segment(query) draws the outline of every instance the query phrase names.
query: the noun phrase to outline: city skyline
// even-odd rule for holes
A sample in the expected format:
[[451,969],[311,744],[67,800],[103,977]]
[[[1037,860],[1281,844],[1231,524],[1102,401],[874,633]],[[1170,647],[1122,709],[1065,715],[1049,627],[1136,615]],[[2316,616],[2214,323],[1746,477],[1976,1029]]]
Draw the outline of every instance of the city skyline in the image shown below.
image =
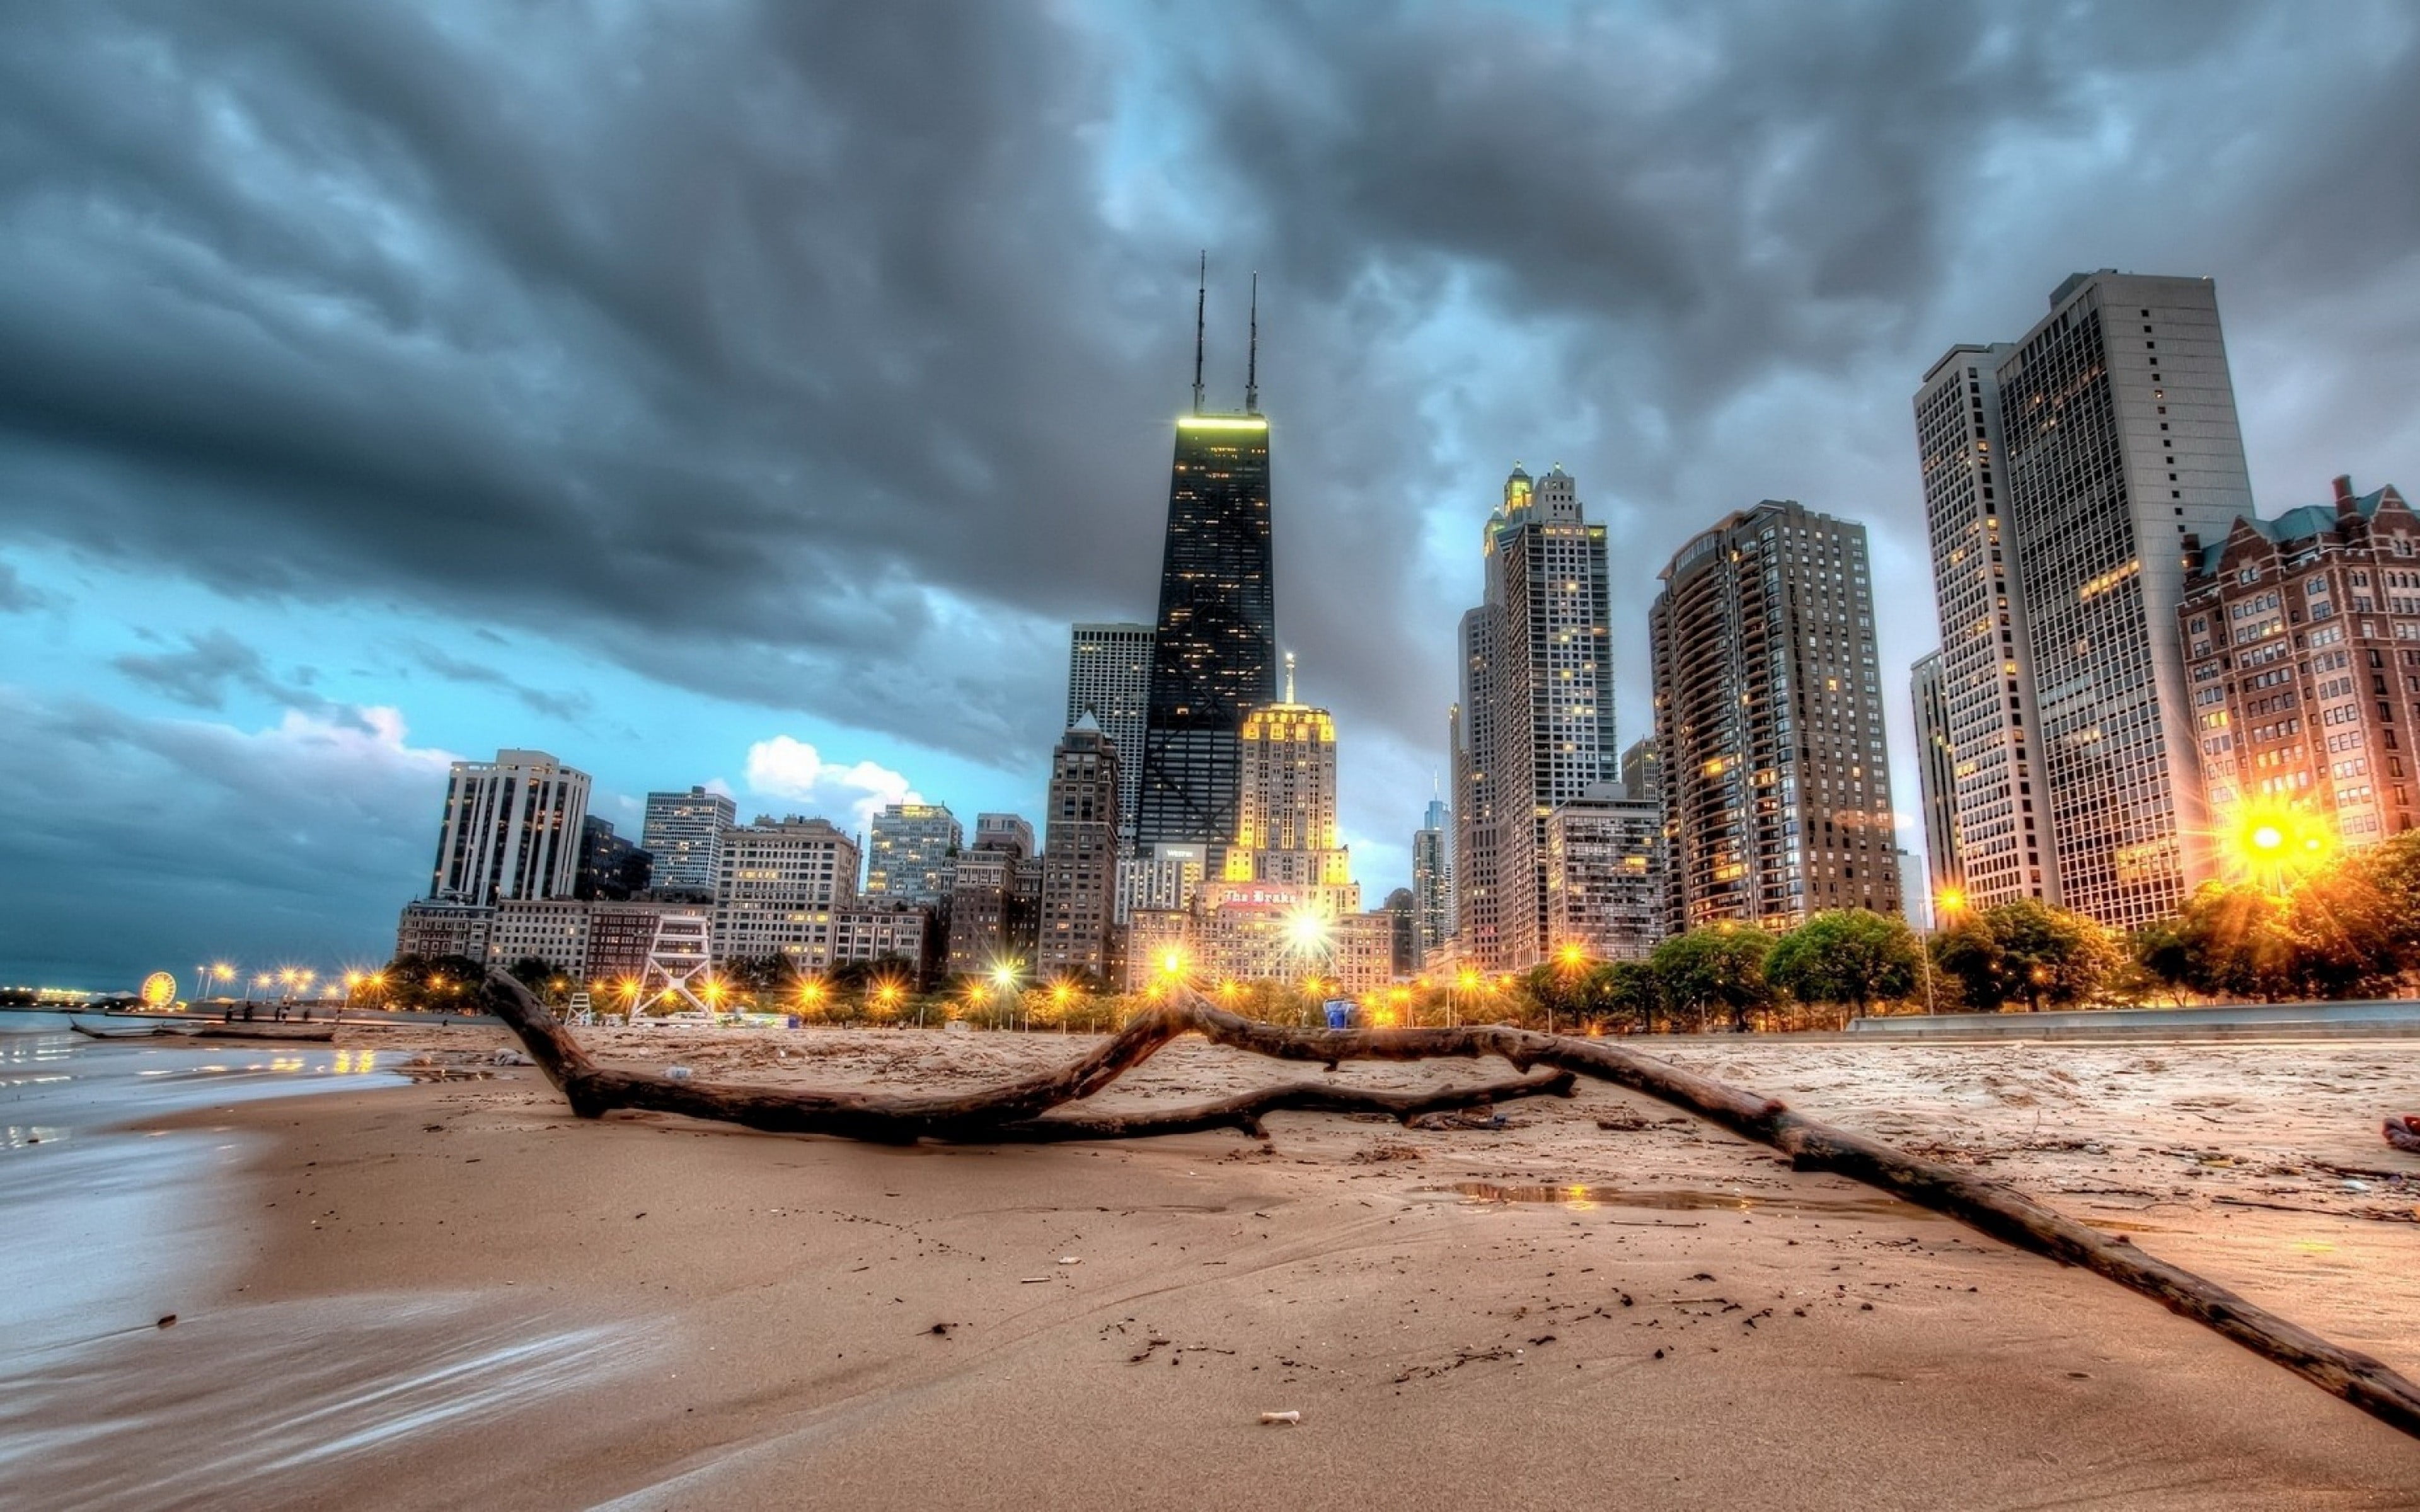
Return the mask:
[[[189,102],[247,23],[186,34],[190,17],[19,24],[5,99],[55,100],[0,247],[0,324],[44,384],[0,387],[2,800],[23,814],[0,860],[47,886],[0,936],[0,975],[116,981],[213,954],[331,958],[372,951],[428,860],[426,818],[453,758],[540,748],[596,776],[590,811],[635,836],[647,792],[719,782],[746,812],[822,811],[854,833],[886,802],[1040,813],[1070,621],[1140,620],[1165,511],[1166,425],[1184,407],[1186,284],[1207,240],[1215,307],[1240,311],[1255,267],[1272,332],[1259,355],[1278,421],[1283,648],[1303,653],[1347,734],[1341,826],[1372,897],[1410,880],[1408,830],[1430,789],[1453,652],[1431,623],[1468,595],[1467,505],[1516,458],[1568,466],[1608,527],[1619,728],[1649,728],[1644,619],[1655,565],[1729,508],[1776,496],[1868,527],[1878,582],[1930,579],[1906,395],[1949,343],[2024,332],[2059,279],[2094,267],[2211,276],[2221,288],[2254,503],[2264,516],[2312,501],[2335,474],[2409,487],[2420,424],[2391,403],[2412,377],[2415,299],[2396,262],[2415,151],[2377,107],[2413,56],[2409,16],[2350,7],[2327,29],[2254,7],[2203,21],[2181,52],[2160,22],[2115,18],[2099,60],[2060,58],[2047,38],[1912,13],[1886,39],[1706,19],[1702,69],[1649,103],[1608,89],[1626,41],[1679,35],[1652,12],[1598,33],[1512,16],[1297,21],[1293,53],[1365,127],[1312,118],[1220,61],[1179,120],[1158,121],[1088,73],[1117,51],[1106,16],[985,17],[981,48],[934,48],[911,72],[862,34],[760,39],[733,18],[696,28],[697,63],[795,53],[808,96],[954,81],[952,109],[895,126],[964,184],[881,152],[814,190],[883,244],[908,226],[944,250],[835,312],[818,257],[752,283],[746,239],[703,216],[674,243],[648,233],[697,162],[743,189],[795,171],[777,150],[671,131],[680,85],[576,102],[574,69],[611,66],[604,40],[467,33],[458,53],[396,13],[380,64],[403,99],[426,99],[445,70],[585,111],[594,142],[663,141],[627,191],[579,148],[520,138],[484,166],[421,127],[378,121],[334,84],[334,41],[305,36],[235,91],[236,118],[301,109],[397,132],[412,172],[272,131],[249,144],[137,110],[124,130],[162,149],[142,166],[102,158],[99,123],[133,95]],[[1900,843],[1920,850],[1904,668],[1936,642],[1928,594],[1877,603]],[[1105,146],[1071,147],[983,82],[1033,71],[1103,122]],[[1556,135],[1463,103],[1449,63],[1570,108]],[[317,181],[348,185],[411,229],[419,259],[361,239]],[[192,68],[137,92],[112,82],[132,35]],[[1362,177],[1360,130],[1382,130],[1421,193]],[[720,326],[671,276],[712,270],[753,334]],[[2226,158],[2228,172],[2190,193],[2145,187],[2152,164]],[[1655,174],[1675,156],[1737,191],[1676,204]],[[1232,397],[1244,368],[1243,332],[1212,325],[1211,386]],[[537,232],[491,237],[478,211],[511,182]],[[852,350],[908,353],[943,331],[950,372],[910,355],[832,378]],[[1753,191],[1794,130],[1797,198]],[[996,138],[1031,149],[1008,171],[950,145]],[[1961,69],[1977,85],[1941,99],[1896,83]],[[571,231],[576,205],[613,229],[612,254]],[[1728,98],[1765,98],[1766,118],[1707,117]],[[1004,257],[1001,220],[1049,232]],[[1282,161],[1253,147],[1275,130],[1304,144]]]

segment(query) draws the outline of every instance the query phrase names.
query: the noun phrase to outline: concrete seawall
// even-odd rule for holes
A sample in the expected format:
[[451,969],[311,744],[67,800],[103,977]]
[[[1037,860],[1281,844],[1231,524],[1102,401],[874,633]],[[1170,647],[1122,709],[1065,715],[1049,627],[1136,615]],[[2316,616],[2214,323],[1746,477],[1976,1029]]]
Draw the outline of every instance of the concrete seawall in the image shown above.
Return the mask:
[[2234,1005],[2176,1009],[2134,1009],[1868,1017],[1852,1023],[1850,1034],[1871,1040],[2115,1039],[2292,1039],[2420,1037],[2420,1000],[2378,1000]]

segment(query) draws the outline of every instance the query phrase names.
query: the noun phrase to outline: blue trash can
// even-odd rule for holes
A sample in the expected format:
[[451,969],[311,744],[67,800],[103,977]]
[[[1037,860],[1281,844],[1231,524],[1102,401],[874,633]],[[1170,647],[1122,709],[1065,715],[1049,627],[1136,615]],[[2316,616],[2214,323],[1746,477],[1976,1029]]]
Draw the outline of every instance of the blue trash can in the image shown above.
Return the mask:
[[1331,1030],[1349,1029],[1352,1026],[1353,1004],[1348,1000],[1327,1000],[1325,1004],[1326,1026]]

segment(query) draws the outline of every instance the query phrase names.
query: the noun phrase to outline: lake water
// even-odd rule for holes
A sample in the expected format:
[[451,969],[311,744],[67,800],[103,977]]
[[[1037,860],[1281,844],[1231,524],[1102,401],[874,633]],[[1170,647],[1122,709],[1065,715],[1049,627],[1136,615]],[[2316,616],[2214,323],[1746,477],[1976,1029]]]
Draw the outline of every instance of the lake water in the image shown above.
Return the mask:
[[0,1510],[285,1504],[314,1501],[313,1486],[333,1472],[468,1419],[489,1417],[634,1362],[628,1330],[522,1313],[489,1294],[445,1290],[253,1303],[230,1300],[241,1254],[230,1198],[256,1147],[228,1130],[128,1130],[127,1125],[262,1098],[404,1084],[374,1053],[321,1045],[195,1044],[165,1040],[96,1041],[72,1033],[60,1014],[0,1012]]

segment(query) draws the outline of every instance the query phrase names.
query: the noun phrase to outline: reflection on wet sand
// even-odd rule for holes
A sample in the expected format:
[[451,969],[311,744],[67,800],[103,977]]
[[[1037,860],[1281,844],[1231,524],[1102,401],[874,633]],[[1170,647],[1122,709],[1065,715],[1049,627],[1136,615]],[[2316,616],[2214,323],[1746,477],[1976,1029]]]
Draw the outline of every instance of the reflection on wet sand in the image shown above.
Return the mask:
[[0,1504],[55,1509],[287,1504],[307,1500],[310,1489],[343,1463],[434,1429],[545,1405],[551,1396],[633,1365],[648,1352],[632,1328],[534,1319],[474,1294],[353,1296],[217,1309],[165,1328],[154,1323],[9,1361],[0,1381]]
[[1555,1204],[1576,1211],[1610,1207],[1675,1211],[1771,1211],[1796,1214],[1868,1215],[1911,1221],[1946,1221],[1931,1211],[1888,1196],[1846,1195],[1837,1197],[1755,1193],[1738,1190],[1622,1188],[1587,1184],[1509,1184],[1474,1180],[1414,1194],[1425,1196],[1457,1196],[1472,1204]]

